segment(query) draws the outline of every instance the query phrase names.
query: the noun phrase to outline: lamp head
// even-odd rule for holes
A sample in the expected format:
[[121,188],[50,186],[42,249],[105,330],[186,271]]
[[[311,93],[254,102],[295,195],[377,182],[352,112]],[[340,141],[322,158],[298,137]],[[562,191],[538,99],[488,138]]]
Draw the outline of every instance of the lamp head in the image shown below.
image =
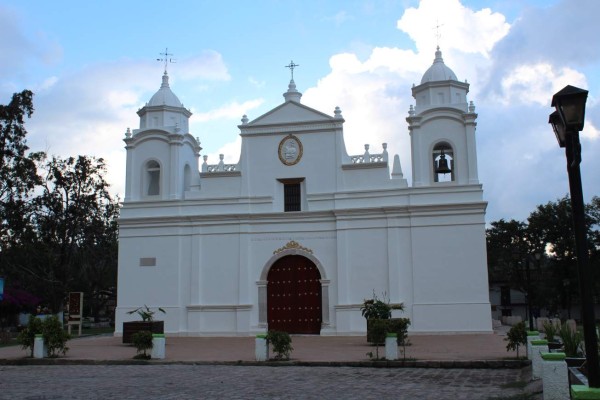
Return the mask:
[[561,148],[565,148],[566,134],[564,125],[557,110],[549,114],[549,123],[551,124],[557,140]]
[[585,107],[588,94],[588,90],[581,89],[570,85],[569,84],[553,96],[551,106],[556,108],[567,132],[574,130],[577,131],[581,131],[584,125],[585,111]]

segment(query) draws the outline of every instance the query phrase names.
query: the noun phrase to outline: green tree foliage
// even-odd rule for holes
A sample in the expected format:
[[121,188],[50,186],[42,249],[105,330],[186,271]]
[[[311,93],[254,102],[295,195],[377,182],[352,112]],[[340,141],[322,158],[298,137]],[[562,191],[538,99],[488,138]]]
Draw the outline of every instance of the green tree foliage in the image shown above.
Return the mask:
[[[526,291],[527,287],[526,269],[530,269],[531,286],[533,290],[531,301],[534,306],[547,309],[549,313],[554,314],[564,309],[567,313],[565,317],[570,318],[570,307],[577,301],[578,287],[577,265],[570,198],[566,196],[555,201],[540,205],[530,214],[526,222],[512,220],[508,221],[502,220],[492,222],[486,232],[487,239],[488,263],[490,281],[507,283],[511,288]],[[596,285],[596,294],[600,291],[600,197],[594,197],[586,207],[586,218],[588,229],[588,240],[592,268]],[[533,253],[539,253],[543,256],[539,262],[532,258]]]
[[22,289],[34,294],[55,312],[61,309],[68,291],[83,291],[86,295],[86,303],[92,305],[93,315],[107,299],[105,295],[107,290],[115,287],[117,270],[118,200],[112,198],[108,191],[109,186],[105,179],[106,167],[103,159],[85,156],[46,159],[44,153],[35,153],[25,156],[27,149],[24,119],[33,113],[32,94],[29,90],[15,95],[9,105],[0,107],[0,274],[6,276],[7,286],[17,281]]
[[41,182],[41,178],[37,173],[37,164],[45,157],[43,152],[25,154],[29,149],[26,143],[26,130],[24,126],[24,119],[31,116],[34,110],[32,101],[33,95],[32,91],[25,90],[20,93],[15,93],[8,105],[0,105],[0,245],[2,249],[20,241],[21,237],[31,230],[27,216],[31,215],[30,202],[30,195]]
[[519,355],[519,346],[527,344],[527,332],[525,326],[525,322],[522,321],[511,327],[507,334],[507,336],[504,340],[508,342],[506,347],[507,351],[516,350],[518,359]]

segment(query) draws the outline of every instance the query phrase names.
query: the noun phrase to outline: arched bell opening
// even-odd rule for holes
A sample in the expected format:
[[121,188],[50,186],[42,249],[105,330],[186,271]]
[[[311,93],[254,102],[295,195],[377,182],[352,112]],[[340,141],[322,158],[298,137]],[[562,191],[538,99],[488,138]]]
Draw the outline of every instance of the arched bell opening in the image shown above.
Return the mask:
[[450,182],[455,180],[454,152],[451,146],[448,143],[442,142],[435,145],[432,153],[433,173],[434,182]]
[[145,191],[146,196],[153,196],[160,195],[161,190],[160,186],[161,170],[160,166],[158,162],[154,160],[151,160],[146,163],[145,174]]

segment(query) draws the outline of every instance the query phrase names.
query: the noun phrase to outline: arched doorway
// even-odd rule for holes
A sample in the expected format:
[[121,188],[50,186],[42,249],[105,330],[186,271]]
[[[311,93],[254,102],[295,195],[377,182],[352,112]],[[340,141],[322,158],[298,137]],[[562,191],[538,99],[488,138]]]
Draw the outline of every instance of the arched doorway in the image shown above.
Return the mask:
[[289,255],[281,258],[274,263],[267,274],[267,313],[268,329],[288,332],[294,334],[320,334],[322,320],[321,299],[321,275],[313,262],[303,256],[295,255]]

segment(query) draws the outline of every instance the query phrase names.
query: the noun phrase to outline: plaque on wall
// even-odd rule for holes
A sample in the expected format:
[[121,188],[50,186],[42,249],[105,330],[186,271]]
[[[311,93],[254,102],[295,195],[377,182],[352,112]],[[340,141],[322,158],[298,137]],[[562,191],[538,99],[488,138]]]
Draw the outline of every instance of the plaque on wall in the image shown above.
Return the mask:
[[298,138],[291,134],[281,140],[279,144],[278,154],[280,160],[284,165],[291,166],[297,164],[300,160],[303,153],[303,149],[302,144]]

